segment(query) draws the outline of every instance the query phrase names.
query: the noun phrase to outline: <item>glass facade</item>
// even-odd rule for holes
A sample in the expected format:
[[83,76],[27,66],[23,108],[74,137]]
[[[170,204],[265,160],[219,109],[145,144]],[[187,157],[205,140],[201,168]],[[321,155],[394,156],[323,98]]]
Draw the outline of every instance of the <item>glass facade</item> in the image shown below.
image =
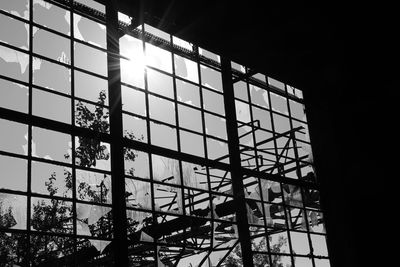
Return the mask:
[[250,253],[253,266],[330,266],[326,244],[326,235],[315,174],[303,98],[300,90],[233,62],[226,69],[222,65],[224,58],[144,23],[133,25],[126,14],[108,13],[107,7],[95,1],[81,1],[5,0],[0,3],[0,199],[0,266],[118,266],[122,262],[128,266],[249,266],[248,260]]

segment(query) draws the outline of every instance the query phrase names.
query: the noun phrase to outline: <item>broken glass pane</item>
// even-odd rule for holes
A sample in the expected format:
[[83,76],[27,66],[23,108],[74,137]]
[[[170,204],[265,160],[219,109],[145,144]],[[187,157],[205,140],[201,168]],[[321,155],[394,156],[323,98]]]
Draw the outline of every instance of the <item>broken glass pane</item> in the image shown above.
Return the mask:
[[100,203],[106,203],[110,204],[112,196],[111,187],[111,176],[107,174],[88,171],[81,170],[77,169],[76,172],[76,193],[77,199],[85,201]]
[[208,158],[213,160],[217,160],[228,163],[229,161],[229,156],[228,146],[226,142],[224,142],[217,140],[213,138],[207,138],[207,154]]
[[182,105],[178,104],[179,122],[179,127],[184,128],[195,131],[201,133],[202,133],[202,122],[201,113],[199,110],[195,109]]
[[175,69],[175,74],[180,77],[191,81],[195,83],[199,83],[198,74],[198,67],[197,63],[193,61],[183,57],[176,55],[174,55]]
[[236,244],[235,248],[233,249],[225,259],[221,265],[222,266],[228,266],[230,265],[239,267],[243,267],[242,257],[239,255],[242,255],[240,244]]
[[76,70],[74,72],[75,97],[82,98],[94,102],[98,102],[103,97],[105,97],[104,104],[108,106],[109,102],[108,95],[108,82],[106,79],[102,79]]
[[253,106],[252,109],[253,115],[253,119],[255,122],[255,124],[264,129],[272,131],[271,119],[270,112],[266,110]]
[[[109,133],[110,131],[109,113],[109,109],[104,107],[100,105],[94,105],[81,101],[75,101],[75,125],[81,127],[93,130],[94,131],[104,133]],[[97,102],[100,104],[104,104],[105,99],[104,99],[106,95],[102,94],[101,99]]]
[[153,45],[149,43],[145,43],[146,47],[145,49],[146,53],[145,52],[146,64],[148,65],[170,73],[172,73],[172,57],[170,52],[158,47]]
[[84,257],[79,257],[79,265],[87,266],[92,264],[100,258],[102,263],[107,266],[115,266],[113,259],[113,253],[110,248],[111,241],[109,240],[89,239],[85,239],[79,238],[76,243],[77,245],[76,254],[81,255],[88,255]]
[[252,225],[264,225],[263,210],[261,202],[260,202],[253,200],[248,199],[247,201],[246,199],[247,218],[249,224]]
[[151,69],[147,69],[147,78],[148,90],[157,94],[159,94],[165,96],[169,98],[174,99],[173,82],[173,81],[172,77]]
[[308,127],[308,125],[304,123],[299,122],[295,120],[292,120],[293,124],[293,128],[302,127],[304,127],[298,131],[296,131],[295,135],[297,139],[302,140],[300,141],[310,142],[310,137]]
[[187,131],[181,130],[179,131],[180,137],[181,152],[201,157],[204,157],[204,143],[203,136],[201,135],[191,133]]
[[186,162],[182,162],[182,177],[184,186],[200,189],[208,190],[208,186],[206,168],[197,164]]
[[130,207],[151,210],[152,208],[152,199],[151,186],[149,182],[141,181],[139,180],[126,178],[125,181],[125,191],[126,203],[127,207]]
[[75,165],[83,167],[92,168],[96,168],[101,170],[110,171],[111,160],[110,155],[110,144],[101,141],[97,139],[93,139],[88,137],[78,136],[75,139]]
[[31,257],[31,261],[30,266],[41,266],[52,265],[56,262],[62,266],[69,266],[73,265],[73,260],[72,255],[74,252],[74,239],[70,237],[63,237],[47,235],[39,235],[31,234],[30,239],[30,251],[31,255],[35,255],[35,257]]
[[[61,36],[39,28],[33,27],[33,52],[51,59],[56,60],[62,63],[70,64],[71,58],[70,52],[71,52],[70,46],[71,42],[70,40]],[[51,43],[53,45],[48,45]]]
[[129,139],[147,143],[148,139],[147,138],[147,127],[146,120],[133,116],[130,116],[126,114],[123,114],[123,136]]
[[289,205],[294,207],[298,207],[302,208],[303,206],[302,195],[300,187],[293,185],[283,185],[283,192],[284,198],[286,205]]
[[170,124],[175,125],[175,107],[174,102],[169,101],[162,98],[157,97],[149,95],[149,109],[150,117],[159,121]]
[[199,48],[199,53],[200,55],[217,62],[220,63],[220,56],[216,54],[204,49],[199,47],[198,50]]
[[200,65],[202,85],[215,90],[222,92],[222,77],[221,72],[205,66],[204,65]]
[[42,0],[35,0],[33,6],[33,16],[34,22],[55,30],[67,35],[71,34],[70,33],[70,12],[66,10],[55,5],[49,3]]
[[106,53],[88,46],[80,43],[74,42],[74,52],[75,66],[101,75],[107,77],[108,72],[107,71],[107,55]]
[[86,204],[76,203],[76,216],[77,234],[103,238],[111,238],[113,234],[112,211],[110,207]]
[[29,18],[29,0],[2,0],[0,3],[0,9],[10,13],[17,16],[27,19]]
[[127,209],[126,213],[127,215],[127,221],[128,227],[127,232],[129,241],[133,242],[137,242],[139,240],[143,242],[144,241],[152,242],[153,241],[153,237],[152,237],[145,232],[148,231],[152,224],[152,213],[140,211],[135,210]]
[[160,38],[168,42],[170,42],[170,35],[167,33],[158,29],[147,24],[144,24],[144,28],[145,32],[147,32]]
[[36,58],[34,58],[33,79],[34,84],[40,86],[66,94],[70,95],[71,85],[71,71],[70,69],[58,64]]
[[281,82],[277,80],[270,77],[267,77],[268,83],[270,86],[271,87],[283,90],[283,91],[285,90],[285,86],[284,83]]
[[204,108],[208,110],[219,114],[220,115],[224,116],[225,114],[224,104],[224,100],[222,95],[206,89],[203,89],[203,104]]
[[89,19],[81,16],[77,14],[74,14],[74,37],[78,39],[100,47],[106,49],[106,26]]
[[0,228],[4,229],[5,228],[26,230],[27,208],[27,200],[25,196],[10,194],[4,193],[0,193]]
[[[6,15],[0,14],[0,25],[3,25],[0,29],[0,41],[14,46],[23,49],[28,50],[29,46],[28,29],[29,29],[28,25],[18,20],[12,18]],[[1,8],[2,3],[0,7]],[[10,2],[12,1],[7,1]]]
[[149,163],[149,158],[148,154],[140,151],[135,151],[131,149],[127,148],[124,148],[125,170],[125,174],[133,177],[137,177],[141,178],[148,179],[150,178]]
[[0,45],[0,74],[6,76],[23,81],[28,82],[29,70],[28,66],[29,64],[29,58],[28,54],[17,51]]
[[38,89],[34,88],[32,96],[32,114],[34,115],[69,124],[71,124],[71,99],[66,97],[51,93]]
[[270,266],[269,254],[257,253],[253,253],[253,263],[254,267],[257,267]]
[[319,211],[307,210],[306,211],[308,220],[308,224],[310,232],[321,233],[325,233],[325,227],[323,221],[323,213]]
[[271,102],[272,106],[272,110],[279,112],[283,114],[288,115],[288,111],[287,100],[286,98],[271,92],[270,93]]
[[283,116],[273,113],[273,117],[274,123],[275,132],[280,133],[282,133],[286,132],[290,130],[290,122],[288,117]]
[[208,113],[205,113],[206,134],[212,135],[218,137],[222,139],[227,140],[226,121],[224,118],[212,115]]
[[289,245],[288,240],[288,236],[286,231],[279,230],[277,231],[274,230],[274,232],[270,232],[269,234],[270,250],[272,253],[290,253]]
[[5,189],[24,191],[28,190],[27,189],[27,161],[19,158],[11,157],[0,155],[0,167],[1,171],[0,176],[1,183],[0,188]]
[[288,224],[289,228],[294,229],[306,231],[307,227],[306,222],[306,218],[302,209],[294,208],[288,208],[287,211],[289,217],[291,217],[288,220]]
[[184,103],[195,106],[200,108],[200,100],[199,87],[181,80],[179,79],[175,79],[176,83],[177,95],[177,100]]
[[164,183],[175,184],[181,184],[180,176],[180,172],[179,161],[171,158],[167,158],[162,156],[152,154],[152,161],[153,179],[160,182]]
[[31,185],[32,191],[41,194],[53,196],[69,197],[70,199],[72,196],[72,169],[63,166],[50,164],[41,162],[37,162],[33,161],[31,169]]
[[154,184],[154,193],[155,209],[159,211],[182,214],[183,210],[182,196],[182,192],[180,188],[171,186],[169,185],[158,184]]
[[231,62],[231,68],[234,70],[239,71],[243,73],[246,73],[246,68],[244,66],[239,64],[232,61]]
[[242,81],[238,81],[233,84],[234,88],[234,94],[235,98],[237,98],[247,102],[249,101],[248,98],[247,84],[246,83]]
[[302,255],[306,255],[310,253],[309,243],[307,234],[305,233],[290,231],[291,242],[292,246],[293,253],[299,254]]
[[[252,251],[259,252],[266,252],[268,251],[267,244],[267,238],[264,236],[260,236],[258,237],[254,237],[251,239],[252,247]],[[268,255],[264,254],[258,254],[261,255],[265,255],[267,259],[268,257]]]
[[0,79],[0,107],[10,109],[21,112],[28,113],[28,98],[29,94],[28,87],[24,86],[20,84],[11,82],[6,80]]
[[328,251],[326,241],[326,236],[324,235],[310,234],[314,255],[319,256],[323,256],[327,257],[328,255]]
[[146,115],[146,108],[145,95],[143,92],[124,86],[121,87],[122,91],[122,100],[123,110],[126,111],[136,114],[142,115]]
[[27,147],[28,129],[27,125],[22,124],[7,120],[0,119],[0,130],[1,134],[0,143],[0,150],[14,153],[27,155]]
[[210,195],[207,193],[191,189],[184,189],[184,193],[185,213],[186,215],[200,217],[211,217],[210,199]]
[[303,188],[304,202],[306,208],[312,209],[316,209],[320,210],[320,193],[318,190],[306,188]]
[[225,196],[219,195],[214,194],[212,197],[212,201],[214,216],[215,219],[232,221],[232,222],[236,221],[235,208],[235,203],[232,197]]
[[72,234],[73,232],[73,226],[72,219],[73,221],[72,202],[62,200],[43,198],[39,198],[35,197],[31,199],[31,229],[33,230],[49,232],[57,233]]
[[231,195],[233,194],[232,187],[232,183],[231,176],[230,172],[223,170],[209,168],[209,176],[210,178],[211,190],[220,193]]
[[265,90],[257,86],[251,84],[250,86],[251,102],[253,104],[255,104],[265,108],[269,108],[270,107],[269,103],[268,92]]
[[[157,249],[159,257],[161,250],[165,252],[170,248],[164,247],[166,244],[171,245],[175,245],[179,244],[182,247],[185,237],[183,233],[182,217],[180,217],[169,215],[157,214],[157,224],[152,231],[157,238],[156,241],[158,244]],[[191,232],[189,235],[192,236]],[[165,266],[163,265],[157,265],[160,266]],[[193,234],[196,235],[196,233]]]
[[164,147],[175,150],[177,149],[177,142],[176,129],[171,127],[156,123],[152,122],[150,122],[151,138],[151,142],[152,144]]
[[272,227],[276,229],[283,229],[287,228],[286,223],[286,214],[283,206],[282,205],[272,204],[264,204],[265,217],[266,219],[267,226]]

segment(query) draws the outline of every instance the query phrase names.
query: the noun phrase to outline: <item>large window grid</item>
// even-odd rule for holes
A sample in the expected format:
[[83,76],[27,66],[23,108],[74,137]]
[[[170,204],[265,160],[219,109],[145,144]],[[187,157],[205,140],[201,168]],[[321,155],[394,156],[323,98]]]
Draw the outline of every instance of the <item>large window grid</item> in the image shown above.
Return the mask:
[[[36,246],[44,254],[50,251],[66,264],[79,261],[76,255],[84,249],[93,253],[94,261],[112,263],[112,235],[109,230],[112,225],[111,169],[93,169],[93,162],[108,161],[115,141],[109,136],[107,74],[93,68],[94,64],[83,65],[87,60],[79,62],[77,47],[106,54],[105,42],[101,47],[75,34],[77,16],[102,26],[105,31],[104,17],[101,12],[67,1],[48,1],[70,15],[70,33],[62,33],[35,23],[33,11],[24,19],[4,11],[0,11],[1,18],[18,20],[29,25],[29,45],[25,48],[19,48],[1,40],[0,49],[12,49],[29,59],[29,75],[18,77],[1,69],[1,82],[9,86],[17,84],[19,89],[28,88],[29,93],[24,106],[13,106],[13,101],[1,102],[2,118],[14,120],[2,120],[3,131],[14,135],[22,128],[26,139],[26,153],[7,148],[10,140],[3,138],[0,148],[3,162],[18,161],[20,166],[25,165],[27,181],[27,191],[20,188],[1,188],[2,200],[12,197],[19,199],[16,203],[26,203],[26,226],[18,221],[15,227],[2,227],[1,233],[15,233],[10,239],[19,239],[19,244],[26,244],[27,248],[19,247],[17,260],[24,261],[24,252],[37,253],[31,249]],[[147,262],[161,266],[179,258],[179,267],[187,260],[219,266],[236,259],[240,265],[238,236],[233,195],[227,151],[212,157],[207,151],[214,146],[207,141],[226,143],[226,136],[210,132],[215,124],[209,123],[210,118],[225,121],[225,114],[208,105],[207,94],[223,97],[222,87],[214,87],[203,81],[207,74],[203,71],[220,70],[218,60],[211,60],[207,52],[167,34],[157,38],[155,28],[142,24],[130,33],[133,37],[138,37],[145,54],[146,48],[170,50],[171,69],[149,65],[144,68],[142,87],[122,82],[122,99],[124,103],[124,88],[143,96],[146,111],[142,115],[122,109],[126,118],[142,119],[144,123],[143,136],[132,131],[140,127],[126,127],[131,123],[124,121],[125,138],[123,142],[125,154],[125,178],[128,250],[131,265]],[[242,166],[246,204],[255,266],[266,259],[270,264],[291,263],[296,266],[329,266],[326,249],[318,250],[325,238],[318,192],[311,183],[301,181],[311,168],[306,155],[296,152],[297,142],[309,146],[309,140],[295,127],[304,125],[300,116],[291,114],[302,103],[300,91],[286,85],[267,85],[265,76],[253,75],[249,69],[241,73],[234,70],[233,82],[237,79],[244,83],[248,100],[237,97],[236,103],[244,103],[250,107],[249,120],[253,144],[242,144],[240,148],[252,151],[242,162],[253,160],[252,164]],[[60,229],[55,228],[52,232],[30,230],[35,212],[30,208],[38,198],[54,205],[67,205],[63,216],[73,218]],[[284,162],[269,169],[263,169],[259,155],[264,149],[257,147],[257,131],[263,130],[255,122],[254,108],[269,112],[271,128],[264,127],[264,132],[271,134],[271,156],[276,158],[275,162],[288,158],[294,161],[291,168],[295,174],[290,175],[278,168]],[[51,90],[49,86],[36,84],[34,74],[36,58],[56,68],[66,69],[70,80],[70,92]],[[58,162],[44,155],[34,155],[34,139],[41,131],[44,141],[54,135],[62,135],[71,141],[63,144],[73,152],[70,156],[58,155]],[[53,173],[49,178],[45,189],[37,189],[35,172],[44,168],[51,165],[55,176],[70,175],[73,188],[67,194],[51,191]],[[34,32],[44,33],[55,40],[68,40],[69,52],[59,58],[52,56],[50,51],[37,49]],[[287,114],[282,114],[273,107],[259,107],[251,95],[251,86],[258,86],[268,94],[269,103],[273,103],[274,94],[283,96],[287,106]],[[156,98],[176,106],[170,124],[151,114],[151,100]],[[174,129],[176,146],[171,148],[163,142],[154,143],[151,133],[153,125],[161,125]],[[203,145],[203,154],[182,149],[182,132],[199,135]],[[163,75],[172,81],[172,95],[166,95],[163,91],[151,90],[154,74]],[[66,114],[57,116],[50,110],[34,109],[40,99],[59,103],[59,108],[68,101]],[[179,93],[179,83],[184,83],[199,91],[198,104],[186,103]],[[198,79],[184,78],[175,62],[182,60],[194,63]],[[274,128],[276,114],[289,120],[289,132],[283,144],[277,141],[283,132]],[[200,115],[201,126],[188,124],[180,119],[188,110]],[[106,91],[95,90],[90,94],[84,89],[88,84],[104,85]],[[95,146],[98,153],[79,151],[82,142]],[[48,237],[52,246],[37,245],[38,236]],[[81,115],[98,115],[94,121],[83,121]],[[97,189],[89,190],[82,181],[90,181]],[[302,250],[306,242],[316,257],[309,257],[310,250]],[[206,237],[200,238],[193,229],[201,230]],[[286,236],[286,244],[281,244],[277,236]],[[128,197],[135,195],[143,200],[138,202]],[[100,234],[91,227],[98,222]],[[126,167],[140,163],[133,171]],[[41,261],[40,257],[34,259],[28,254],[26,259]],[[94,217],[84,215],[93,210]],[[147,28],[153,33],[141,33]],[[79,194],[87,190],[91,195]],[[87,12],[80,12],[70,7],[74,7]],[[56,101],[56,97],[62,97],[63,101]],[[75,81],[84,79],[81,85]],[[73,215],[65,215],[70,209]],[[301,164],[308,168],[303,171]]]

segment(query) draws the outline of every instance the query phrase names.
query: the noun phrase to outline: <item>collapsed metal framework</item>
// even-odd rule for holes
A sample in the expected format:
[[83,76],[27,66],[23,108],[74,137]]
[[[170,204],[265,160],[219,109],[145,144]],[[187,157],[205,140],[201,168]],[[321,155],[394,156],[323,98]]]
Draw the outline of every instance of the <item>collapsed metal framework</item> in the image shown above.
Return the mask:
[[[319,196],[316,183],[313,177],[302,177],[300,170],[305,163],[306,156],[298,156],[295,133],[302,131],[302,126],[257,142],[254,146],[258,150],[278,156],[274,162],[260,155],[249,153],[253,148],[239,144],[241,139],[260,130],[260,121],[255,120],[245,124],[237,124],[233,91],[233,83],[243,80],[279,94],[285,93],[276,88],[271,87],[253,77],[256,72],[250,69],[244,74],[230,67],[230,61],[223,57],[220,63],[198,54],[196,46],[193,52],[177,46],[147,32],[143,32],[132,24],[127,24],[118,20],[116,1],[106,1],[106,15],[96,10],[73,1],[61,0],[53,0],[49,2],[72,8],[76,13],[80,13],[106,24],[107,30],[107,49],[108,67],[108,80],[110,107],[115,107],[110,110],[110,135],[94,132],[90,130],[0,108],[0,117],[47,128],[60,130],[64,132],[96,138],[110,143],[112,147],[111,157],[112,193],[112,211],[113,239],[101,255],[92,248],[77,249],[80,245],[79,241],[73,242],[72,253],[59,259],[59,262],[75,262],[84,261],[99,265],[112,263],[116,266],[128,266],[128,255],[134,255],[133,266],[146,266],[155,263],[149,252],[156,248],[156,259],[162,253],[165,266],[178,266],[180,259],[206,251],[198,266],[206,262],[211,253],[221,250],[225,252],[216,266],[224,266],[224,261],[239,243],[241,249],[243,266],[253,266],[251,239],[265,234],[262,233],[250,235],[249,213],[262,221],[264,212],[255,201],[247,198],[245,194],[246,188],[256,185],[258,181],[247,182],[246,178],[251,177],[288,184],[282,187],[281,196],[288,194],[292,196],[291,201],[297,201],[295,195],[309,205],[319,206]],[[215,160],[211,160],[144,144],[140,142],[121,138],[122,134],[121,82],[120,77],[120,61],[118,39],[123,34],[128,34],[156,45],[205,65],[219,69],[222,73],[228,137],[229,153]],[[210,170],[215,168],[225,170],[221,175],[213,175],[220,182],[213,182],[218,190],[232,183],[233,197],[225,197],[225,200],[213,207],[208,203],[204,209],[194,208],[199,204],[212,202],[209,198],[197,199],[201,193],[188,191],[183,196],[191,213],[198,217],[181,216],[171,219],[165,214],[147,218],[148,222],[140,231],[127,234],[126,196],[124,178],[124,147],[170,156],[175,159],[191,161],[205,167],[196,170],[196,174],[207,177]],[[212,223],[207,215],[211,212],[216,218],[236,215],[236,230],[227,222]],[[277,142],[281,137],[287,141],[278,154],[261,147],[267,144]],[[298,213],[293,219],[292,229],[304,227],[302,220],[304,215]],[[270,209],[270,218],[280,218],[285,211],[280,209]],[[177,203],[178,195],[176,191],[170,202],[163,207],[170,209]],[[296,171],[299,179],[295,180],[284,177],[284,173]],[[164,242],[176,244],[172,246],[154,245],[154,241],[162,237]],[[251,130],[239,136],[238,130],[242,127],[247,127]],[[276,224],[270,233],[282,231],[283,227]],[[287,155],[290,150],[295,152],[295,159],[290,160]],[[59,263],[52,260],[41,264],[48,265]],[[263,221],[264,226],[271,227],[271,222]],[[229,159],[230,164],[222,163],[223,159]],[[293,162],[297,166],[288,168]],[[294,96],[285,96],[294,100]],[[219,233],[218,237],[214,236],[215,232]],[[31,232],[28,224],[28,235]],[[165,177],[166,182],[171,177]],[[156,190],[169,190],[160,188]],[[28,154],[27,159],[32,159]],[[236,234],[237,238],[231,238]],[[152,196],[156,198],[153,191]]]

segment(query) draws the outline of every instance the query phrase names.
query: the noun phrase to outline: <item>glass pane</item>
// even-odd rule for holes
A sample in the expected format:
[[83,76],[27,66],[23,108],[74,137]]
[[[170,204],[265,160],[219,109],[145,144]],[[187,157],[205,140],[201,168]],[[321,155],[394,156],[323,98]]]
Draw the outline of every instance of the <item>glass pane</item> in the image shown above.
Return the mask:
[[0,119],[0,130],[1,134],[0,143],[0,150],[14,153],[27,155],[28,150],[27,149],[28,128],[27,125],[22,124],[11,121]]
[[175,36],[172,36],[173,44],[182,48],[186,49],[190,51],[193,51],[193,44],[190,43]]
[[73,225],[72,221],[73,217],[72,206],[72,202],[60,200],[44,198],[35,198],[37,197],[31,199],[31,229],[33,230],[49,232],[57,233],[72,234],[73,232]]
[[0,218],[3,218],[0,221],[0,228],[5,229],[17,229],[26,230],[27,208],[27,200],[25,196],[16,195],[12,194],[0,193]]
[[198,67],[197,63],[193,61],[177,55],[174,55],[175,67],[175,74],[180,77],[191,81],[195,83],[199,83],[198,74]]
[[198,107],[200,107],[200,94],[199,87],[181,80],[180,79],[176,79],[177,99],[178,101],[191,105]]
[[228,162],[229,160],[229,156],[228,147],[227,143],[211,138],[207,138],[207,148],[208,158],[211,159],[216,160],[220,160],[224,162]]
[[145,95],[143,92],[124,86],[122,86],[122,100],[123,110],[136,114],[142,115],[146,115],[146,108]]
[[180,127],[195,131],[202,133],[202,123],[201,112],[198,110],[182,105],[178,105],[179,119],[179,127]]
[[32,114],[34,115],[69,124],[71,123],[71,99],[66,97],[61,96],[34,88],[33,90],[32,103]]
[[111,203],[112,194],[111,189],[111,176],[106,174],[81,170],[77,169],[76,172],[76,193],[77,199],[85,201],[100,203],[104,204],[105,203]]
[[222,116],[225,115],[224,104],[223,96],[220,94],[215,93],[209,90],[203,89],[203,99],[204,103],[203,104],[205,109],[217,113]]
[[196,134],[191,133],[186,131],[180,130],[179,132],[180,136],[181,152],[186,153],[197,156],[202,157],[204,157],[204,145],[203,136]]
[[133,179],[128,179],[128,177],[125,181],[126,199],[126,203],[127,207],[130,207],[151,210],[152,208],[152,199],[151,186],[149,182],[146,182]]
[[70,33],[70,12],[66,10],[55,5],[49,3],[42,0],[35,0],[33,6],[33,14],[34,22],[55,30],[67,35],[71,34]]
[[34,33],[33,38],[33,52],[44,56],[49,58],[66,64],[70,64],[71,58],[70,51],[71,53],[70,44],[70,40],[42,29],[34,27],[33,30]]
[[277,88],[283,90],[285,90],[285,86],[284,83],[281,82],[270,77],[267,77],[268,83],[271,87]]
[[179,161],[171,158],[168,158],[157,155],[152,155],[152,161],[153,179],[160,182],[164,183],[177,184],[181,184],[180,176],[180,172]]
[[6,47],[0,45],[0,74],[6,76],[19,80],[27,82],[28,81],[29,69],[28,67],[29,63],[29,58],[28,54],[23,53]]
[[269,108],[269,104],[268,93],[267,91],[261,88],[254,85],[250,85],[251,103],[254,104],[267,108]]
[[305,112],[305,108],[303,104],[296,102],[292,100],[289,100],[289,101],[291,116],[296,119],[304,121],[307,121]]
[[108,105],[109,101],[108,100],[108,82],[106,79],[102,79],[79,71],[74,71],[75,96],[81,98],[94,102],[98,102],[100,99],[105,97],[105,105]]
[[76,214],[77,234],[103,238],[112,238],[113,232],[112,215],[112,211],[110,207],[101,206],[77,203],[76,208]]
[[1,171],[0,176],[1,183],[0,188],[5,189],[17,190],[22,191],[27,191],[27,161],[19,158],[11,157],[0,155],[0,167]]
[[173,82],[173,81],[172,77],[151,69],[147,69],[147,76],[148,90],[157,94],[158,94],[174,99]]
[[270,95],[272,107],[272,110],[279,112],[283,114],[288,115],[288,111],[287,100],[286,98],[279,95],[275,94],[271,92]]
[[32,174],[31,178],[32,180],[31,185],[32,191],[41,194],[49,195],[51,196],[72,197],[72,172],[71,168],[46,163],[38,162],[32,162]]
[[107,54],[101,51],[79,43],[75,42],[74,45],[74,52],[75,66],[101,75],[107,77]]
[[35,58],[34,62],[33,81],[35,85],[37,85],[66,94],[70,95],[71,85],[71,73],[70,69],[58,64],[52,63],[46,60],[42,60]]
[[151,142],[152,144],[164,147],[175,150],[177,149],[177,144],[176,129],[171,127],[166,126],[164,125],[151,122],[150,125],[151,129]]
[[30,18],[29,17],[29,0],[2,0],[0,3],[0,9],[1,9],[10,13],[14,15],[22,17],[26,19]]
[[71,136],[69,135],[58,132],[36,127],[32,127],[32,156],[44,158],[50,160],[54,160],[62,162],[71,162],[70,156],[72,144],[71,141]]
[[311,238],[312,246],[314,251],[314,255],[327,257],[328,255],[328,251],[326,241],[326,236],[322,235],[310,234]]
[[252,108],[253,116],[253,120],[255,121],[255,125],[257,125],[264,129],[266,129],[272,131],[272,127],[271,122],[270,112],[266,110],[253,106]]
[[227,140],[226,121],[224,118],[212,115],[208,113],[205,113],[206,134],[212,135],[216,137],[218,137],[222,139]]
[[270,249],[272,253],[290,253],[288,240],[288,236],[286,231],[278,231],[274,233],[270,233],[269,238],[270,245]]
[[309,243],[308,238],[306,233],[303,233],[291,231],[290,234],[292,247],[293,253],[299,254],[302,255],[306,255],[310,253]]
[[126,114],[123,114],[123,129],[124,133],[123,136],[132,140],[135,140],[147,143],[148,139],[147,138],[147,125],[146,120],[144,120],[134,116],[130,116]]
[[220,56],[216,54],[206,50],[199,47],[199,53],[200,55],[212,60],[220,63]]
[[300,257],[296,257],[294,258],[295,266],[298,267],[313,267],[313,264],[311,259],[310,258]]
[[28,98],[29,94],[28,87],[15,83],[6,80],[0,79],[0,107],[10,109],[21,112],[28,113]]
[[149,162],[149,157],[147,153],[142,152],[138,151],[134,151],[130,149],[125,148],[125,174],[133,177],[137,177],[146,179],[150,179]]
[[208,186],[206,168],[197,164],[186,162],[182,162],[182,177],[184,185],[185,186],[200,189],[208,190]]
[[289,131],[290,129],[290,125],[289,118],[279,115],[274,113],[273,116],[275,131],[275,132],[279,133],[283,133]]
[[157,97],[149,95],[149,109],[150,117],[156,120],[174,125],[175,125],[175,107],[174,102],[173,102]]
[[165,41],[170,42],[170,35],[167,33],[158,29],[147,24],[144,24],[144,30],[149,33],[158,37],[164,40]]
[[[235,100],[236,113],[236,117],[238,121],[245,123],[247,123],[251,122],[250,107],[250,105],[246,103],[241,101]],[[242,127],[248,131],[252,129],[248,127]]]
[[86,137],[78,136],[80,137],[75,137],[75,164],[78,166],[92,168],[96,168],[101,170],[110,171],[111,160],[110,157],[110,145],[99,140]]
[[121,81],[141,88],[144,88],[144,72],[146,61],[143,50],[143,44],[141,40],[135,38],[128,35],[124,35],[124,36],[120,38],[120,54],[129,59],[121,59]]
[[[0,13],[0,25],[3,25],[0,29],[0,41],[14,46],[20,48],[27,50],[29,46],[28,29],[28,25],[20,21],[7,16]],[[7,3],[16,2],[19,1],[10,1],[12,0],[4,1],[0,5],[0,10],[2,7],[2,5],[7,5]]]
[[329,267],[331,266],[329,260],[327,259],[322,259],[314,258],[315,264],[316,267]]
[[100,47],[106,49],[106,26],[81,16],[77,14],[74,14],[74,37],[78,39]]
[[146,64],[148,65],[170,73],[172,73],[172,57],[170,52],[148,43],[146,43]]
[[245,82],[241,81],[240,81],[233,84],[234,88],[234,94],[235,98],[238,98],[244,101],[248,102],[248,96],[247,85]]
[[[108,133],[110,132],[109,113],[109,109],[99,105],[93,105],[82,101],[75,101],[75,125],[81,127],[90,129],[97,132]],[[102,99],[97,102],[100,104],[104,104],[104,94]]]
[[215,70],[211,68],[207,67],[203,65],[200,65],[201,74],[201,78],[202,84],[203,85],[212,89],[222,92],[222,77],[221,72]]

